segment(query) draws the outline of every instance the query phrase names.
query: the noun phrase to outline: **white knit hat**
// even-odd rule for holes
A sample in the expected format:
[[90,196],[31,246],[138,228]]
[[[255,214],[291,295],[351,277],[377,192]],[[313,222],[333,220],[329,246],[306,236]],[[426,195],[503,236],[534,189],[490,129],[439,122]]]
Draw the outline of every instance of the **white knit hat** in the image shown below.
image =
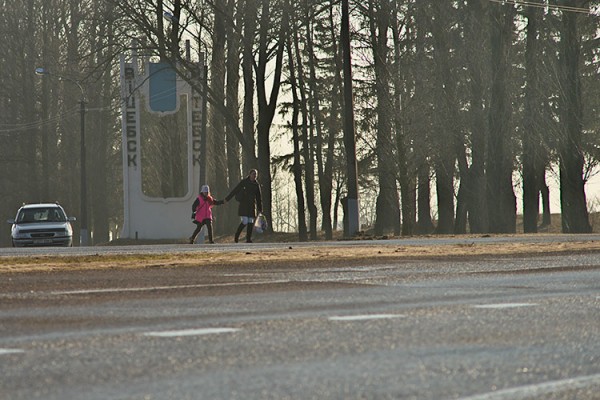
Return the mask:
[[210,191],[210,189],[208,185],[203,185],[201,188],[200,192],[203,193],[209,193]]

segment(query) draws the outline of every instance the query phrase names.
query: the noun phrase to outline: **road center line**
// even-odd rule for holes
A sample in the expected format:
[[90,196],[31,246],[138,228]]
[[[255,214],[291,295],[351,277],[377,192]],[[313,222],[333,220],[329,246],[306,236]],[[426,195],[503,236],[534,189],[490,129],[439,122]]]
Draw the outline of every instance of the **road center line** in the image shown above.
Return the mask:
[[24,350],[20,349],[14,349],[0,348],[0,355],[14,354],[23,353],[24,353]]
[[493,392],[461,398],[458,400],[512,400],[525,399],[553,393],[559,390],[568,390],[584,388],[591,385],[600,384],[600,374],[596,374],[574,378],[552,381],[500,390]]
[[162,331],[150,332],[144,333],[145,336],[158,337],[171,337],[192,336],[196,336],[214,334],[237,332],[236,331],[240,330],[235,328],[203,328],[201,329],[173,330],[174,331]]
[[272,280],[270,281],[240,282],[231,283],[209,284],[187,285],[160,286],[146,287],[118,288],[108,288],[88,289],[64,291],[53,291],[49,293],[52,295],[63,295],[86,294],[113,293],[126,292],[140,292],[149,291],[172,290],[192,288],[215,287],[241,286],[250,285],[259,285],[279,283],[289,283],[289,280]]
[[491,304],[473,305],[472,308],[487,309],[497,309],[516,308],[523,307],[536,306],[539,304],[535,303],[500,303],[496,304]]
[[355,321],[370,320],[383,319],[400,318],[404,318],[406,315],[396,314],[368,314],[364,315],[342,316],[334,316],[327,318],[331,321]]

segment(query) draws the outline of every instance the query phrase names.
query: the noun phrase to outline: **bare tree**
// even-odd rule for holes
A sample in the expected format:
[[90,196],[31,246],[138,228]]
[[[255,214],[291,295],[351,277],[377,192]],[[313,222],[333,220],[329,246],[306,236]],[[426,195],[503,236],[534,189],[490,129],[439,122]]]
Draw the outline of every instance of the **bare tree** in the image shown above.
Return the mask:
[[496,233],[512,233],[516,231],[516,198],[513,190],[512,181],[513,164],[512,160],[513,154],[510,145],[510,121],[511,112],[509,95],[506,83],[509,77],[509,53],[512,36],[514,29],[514,8],[506,7],[493,7],[490,13],[492,77],[491,95],[489,115],[489,138],[487,156],[487,202],[489,215],[490,231]]
[[[293,53],[289,55],[294,57],[296,61],[295,65],[297,72],[297,76],[298,84],[295,86],[300,96],[298,105],[302,114],[301,135],[302,146],[301,150],[304,161],[304,174],[306,202],[305,203],[309,213],[309,233],[312,240],[317,240],[317,208],[315,202],[315,153],[314,148],[315,136],[314,134],[315,128],[314,114],[309,111],[308,86],[306,82],[306,74],[300,46],[299,30],[302,28],[297,23],[292,31],[294,48]],[[309,29],[309,25],[308,18],[306,18],[307,8],[305,7],[305,12],[300,11],[300,21],[306,31]],[[305,36],[311,36],[308,31]]]
[[[405,88],[410,85],[405,82],[409,74],[403,71],[402,56],[402,47],[401,32],[410,25],[401,21],[398,2],[393,2],[391,13],[392,22],[391,26],[394,50],[392,71],[393,95],[394,123],[396,144],[397,173],[401,196],[401,215],[402,219],[401,230],[402,235],[411,235],[415,232],[416,224],[416,181],[413,150],[411,144],[411,139],[406,128],[406,113],[403,103],[403,96],[407,96]],[[411,19],[407,15],[406,22]]]
[[[239,95],[241,43],[242,39],[239,28],[242,23],[242,13],[237,9],[235,0],[227,0],[226,20],[230,22],[225,25],[227,42],[226,99],[226,109],[232,120],[238,123],[240,119],[239,104]],[[240,171],[241,164],[240,155],[240,145],[235,134],[236,128],[232,129],[231,124],[225,125],[226,135],[226,147],[228,179],[230,186],[234,185],[241,180],[242,173],[247,173],[248,171]],[[224,222],[231,230],[235,225],[234,220],[236,216],[230,212],[225,215]]]
[[489,65],[485,49],[489,48],[487,39],[488,35],[486,20],[487,5],[480,0],[469,0],[466,11],[467,17],[465,31],[466,44],[470,49],[479,46],[478,51],[466,51],[467,78],[470,83],[468,87],[468,99],[470,105],[467,128],[470,132],[471,165],[467,176],[468,182],[461,182],[465,190],[465,207],[468,213],[468,221],[471,233],[483,233],[489,231],[489,218],[487,205],[485,168],[488,131],[488,127],[485,120],[487,107],[489,103],[487,86]]
[[[209,107],[207,141],[207,148],[210,155],[207,159],[208,163],[207,178],[211,186],[211,191],[224,195],[228,193],[229,187],[228,182],[222,178],[227,175],[227,166],[225,120],[224,114],[220,110],[227,109],[225,102],[225,85],[227,68],[226,49],[227,38],[226,1],[211,1],[210,4],[213,11],[213,26],[210,71],[210,82],[212,97],[211,107]],[[224,219],[217,217],[216,225],[218,229],[223,230],[227,229]],[[231,181],[231,187],[238,183]],[[222,215],[223,210],[219,211],[217,215]]]
[[[584,158],[582,152],[582,106],[579,68],[580,62],[580,39],[577,28],[577,14],[572,12],[563,12],[562,19],[561,41],[560,52],[561,72],[560,76],[561,86],[560,100],[561,104],[561,111],[562,134],[559,139],[560,177],[562,224],[563,233],[584,233],[591,232],[584,189],[583,170]],[[575,3],[580,6],[584,5],[587,1],[569,1],[568,4]]]
[[527,24],[526,71],[527,75],[525,119],[523,137],[523,213],[523,228],[525,233],[533,233],[537,232],[539,212],[539,196],[540,190],[538,177],[540,164],[539,159],[541,136],[538,131],[540,124],[536,122],[540,112],[539,107],[539,82],[537,61],[539,56],[537,35],[541,12],[538,7],[527,7]]
[[300,158],[301,154],[300,144],[301,142],[300,138],[299,115],[301,106],[301,102],[298,93],[298,84],[296,76],[300,72],[296,70],[295,61],[297,58],[295,54],[297,48],[295,44],[298,39],[298,32],[297,34],[298,24],[293,21],[290,25],[292,30],[292,34],[288,36],[286,47],[287,47],[288,58],[289,80],[291,88],[292,100],[292,114],[291,123],[293,147],[293,164],[292,168],[293,172],[297,204],[298,235],[300,241],[306,241],[308,237],[306,222],[305,205],[302,181],[302,167]]
[[[279,23],[275,23],[275,36],[272,35],[271,28],[276,20],[276,9],[270,0],[261,0],[258,46],[258,60],[256,64],[256,76],[258,111],[257,141],[258,149],[258,163],[260,174],[260,181],[263,188],[263,212],[268,220],[272,220],[272,189],[270,135],[272,122],[275,115],[281,82],[285,44],[285,38],[288,28],[288,10],[283,8],[279,19]],[[269,81],[268,77],[272,72],[271,87],[269,94],[267,88]],[[270,70],[269,64],[272,60],[274,64]]]
[[393,231],[397,236],[400,232],[400,216],[398,192],[396,182],[396,165],[393,154],[394,144],[392,140],[393,98],[390,92],[391,82],[391,69],[388,44],[391,21],[390,22],[392,8],[389,0],[370,0],[369,5],[369,15],[371,47],[373,54],[375,78],[375,90],[377,101],[377,142],[376,146],[378,178],[379,182],[379,192],[376,203],[375,235],[380,235],[386,232]]

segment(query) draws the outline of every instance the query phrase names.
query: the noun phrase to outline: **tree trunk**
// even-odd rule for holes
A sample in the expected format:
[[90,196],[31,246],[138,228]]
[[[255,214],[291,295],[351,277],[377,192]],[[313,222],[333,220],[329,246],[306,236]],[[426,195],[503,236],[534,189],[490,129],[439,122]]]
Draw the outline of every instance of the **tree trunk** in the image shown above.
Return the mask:
[[300,106],[302,113],[302,121],[303,141],[302,152],[304,160],[305,172],[306,205],[309,212],[309,230],[311,240],[317,240],[317,208],[315,202],[314,151],[314,133],[313,124],[310,123],[310,115],[306,91],[305,74],[299,44],[298,32],[294,30],[294,47],[297,64],[298,85],[297,88],[300,94]]
[[[207,148],[209,156],[206,161],[207,171],[207,182],[211,187],[211,191],[220,196],[227,193],[229,189],[227,182],[222,176],[227,176],[226,142],[225,123],[223,114],[219,109],[225,109],[226,47],[226,25],[224,7],[223,2],[219,2],[214,6],[214,30],[212,38],[212,57],[210,63],[210,87],[213,97],[211,106],[208,111]],[[224,218],[219,218],[216,211],[217,216],[214,226],[216,232],[232,229],[226,225]]]
[[[320,190],[323,218],[323,228],[328,239],[333,238],[333,230],[337,230],[338,222],[338,209],[340,193],[339,180],[335,192],[333,216],[330,228],[326,224],[326,214],[331,214],[332,198],[334,190],[334,153],[337,134],[344,128],[340,124],[344,98],[343,93],[343,61],[338,47],[333,45],[333,71],[334,77],[330,93],[331,95],[331,105],[330,114],[327,123],[327,146],[323,176],[319,178],[320,185]],[[336,25],[334,19],[334,5],[330,3],[328,19],[331,43],[339,43],[340,41],[336,34]]]
[[[468,216],[469,229],[471,233],[484,233],[489,231],[489,219],[487,206],[485,166],[487,140],[486,142],[487,132],[485,120],[485,106],[487,102],[485,86],[484,84],[487,80],[485,63],[481,56],[487,52],[481,51],[466,51],[468,75],[470,80],[469,91],[469,97],[471,105],[469,112],[471,153],[471,165],[467,176],[468,182],[466,189],[466,205]],[[468,4],[468,20],[465,34],[467,46],[476,46],[484,38],[487,31],[481,22],[485,17],[486,8],[484,8],[481,0],[470,0]],[[487,40],[485,44],[482,48],[487,48]]]
[[[299,108],[298,87],[296,77],[296,71],[294,63],[294,57],[290,35],[287,40],[288,56],[288,61],[292,99],[292,137],[294,150],[293,155],[294,160],[293,171],[296,195],[297,203],[297,212],[299,241],[306,241],[308,237],[306,221],[304,197],[302,183],[302,170],[300,156],[300,143],[298,122]],[[294,39],[297,40],[297,25],[294,23]]]
[[371,26],[371,42],[374,58],[375,80],[375,91],[377,98],[377,167],[379,183],[379,193],[376,204],[375,234],[380,235],[392,231],[395,235],[400,235],[400,214],[398,194],[395,173],[395,162],[392,150],[394,146],[391,135],[393,102],[389,89],[391,79],[390,74],[391,67],[388,62],[388,33],[390,25],[390,14],[391,10],[389,0],[370,1],[371,16],[370,20]]
[[[438,213],[438,223],[436,229],[436,233],[441,234],[450,234],[454,232],[454,182],[455,154],[452,149],[448,150],[448,145],[452,142],[451,134],[447,132],[444,124],[438,121],[435,126],[434,139],[434,152],[433,154]],[[437,96],[435,102],[438,113],[443,118],[445,114],[441,111],[445,108],[441,96]]]
[[546,183],[545,174],[545,170],[539,170],[538,183],[538,187],[540,187],[542,202],[542,209],[543,214],[541,226],[544,227],[550,226],[551,222],[550,196],[549,186]]
[[[429,234],[436,230],[432,219],[431,200],[431,159],[432,149],[430,122],[416,127],[410,120],[405,130],[412,130],[408,135],[412,140],[414,151],[413,155],[416,174],[416,194],[417,220],[416,233],[423,234]],[[413,72],[414,76],[414,94],[411,101],[420,105],[426,103],[427,93],[426,85],[427,79],[427,71],[417,67],[426,64],[427,56],[427,39],[428,33],[426,29],[420,29],[419,26],[425,26],[430,17],[426,13],[429,2],[415,3],[415,33],[415,62],[416,66]],[[411,88],[407,88],[407,92],[411,93]]]
[[[448,191],[452,172],[456,161],[460,178],[459,191],[457,198],[456,217],[453,228],[453,233],[466,233],[467,209],[468,200],[467,193],[470,187],[469,176],[469,168],[465,146],[465,139],[459,125],[460,106],[457,100],[457,84],[458,78],[454,72],[457,68],[453,68],[452,53],[457,51],[450,42],[455,32],[447,33],[454,22],[452,17],[454,10],[450,2],[436,2],[433,8],[436,21],[432,25],[432,30],[435,46],[435,60],[439,78],[443,101],[438,112],[443,117],[445,129],[441,129],[447,148],[439,147],[440,151],[448,154],[443,157],[445,179]],[[449,207],[446,219],[441,212],[447,206],[442,206],[440,210],[440,223],[450,223]],[[453,160],[449,157],[453,152]]]
[[244,85],[243,128],[243,135],[249,145],[242,148],[242,175],[244,175],[252,169],[258,167],[255,151],[256,144],[255,137],[254,93],[255,95],[254,67],[253,69],[254,62],[253,47],[256,27],[257,9],[256,0],[245,0],[243,12],[244,18],[244,29],[242,66]]
[[422,234],[430,234],[435,230],[435,226],[432,220],[431,211],[431,207],[430,168],[429,164],[425,158],[423,158],[417,169],[417,210],[418,214],[417,225],[417,233]]
[[[285,44],[284,36],[288,33],[288,17],[287,10],[283,10],[282,19],[278,31],[278,36],[275,48],[275,58],[274,65],[267,67],[270,60],[268,48],[269,40],[269,28],[273,22],[271,18],[269,0],[262,0],[262,8],[259,32],[259,58],[256,69],[257,81],[258,121],[257,134],[259,177],[262,189],[263,213],[269,221],[272,221],[272,190],[270,138],[270,129],[275,114],[281,81],[282,67]],[[267,83],[272,83],[270,94],[268,99],[266,88]],[[267,74],[272,75],[273,79],[267,79]]]
[[[305,15],[306,27],[307,25],[306,43],[308,58],[309,74],[310,106],[316,133],[315,140],[315,159],[317,167],[320,201],[322,215],[321,228],[324,230],[326,239],[332,239],[331,203],[332,189],[331,174],[329,170],[329,175],[325,174],[326,167],[324,163],[330,160],[328,157],[323,161],[323,142],[325,137],[324,130],[324,119],[321,111],[320,102],[320,94],[318,84],[318,79],[316,69],[317,58],[314,51],[313,36],[313,24],[310,19],[310,8],[307,7]],[[332,98],[332,106],[331,112],[336,114],[337,110],[333,105],[336,100]],[[315,234],[316,232],[316,220],[317,212],[316,205],[314,210],[315,218]]]
[[407,236],[414,234],[416,227],[416,172],[413,165],[409,161],[409,155],[411,152],[411,144],[405,129],[405,113],[402,102],[402,96],[404,92],[403,76],[401,68],[402,55],[401,42],[402,29],[398,14],[398,3],[392,2],[392,27],[394,47],[394,63],[395,67],[393,76],[394,90],[394,106],[395,137],[396,141],[395,145],[398,170],[398,182],[400,186],[401,204],[401,234]]
[[577,30],[577,14],[570,12],[564,12],[562,18],[561,47],[561,86],[563,90],[560,97],[562,108],[561,121],[563,131],[559,141],[560,175],[560,187],[562,226],[563,233],[587,233],[592,231],[589,222],[583,176],[583,165],[584,159],[581,147],[582,123],[582,108],[579,67],[580,59],[580,41]]
[[[227,113],[231,118],[237,124],[239,120],[239,82],[240,78],[239,74],[240,56],[240,37],[236,28],[233,24],[236,19],[235,6],[236,0],[228,0],[226,12],[226,16],[229,23],[226,24],[227,47],[226,100],[226,105]],[[240,171],[241,163],[239,142],[236,137],[235,132],[230,128],[231,124],[226,125],[226,148],[228,179],[228,186],[232,189],[241,179],[243,173],[246,177],[247,171]],[[236,226],[237,216],[229,210],[225,208],[218,209],[218,214],[224,222],[229,232]],[[221,198],[227,195],[227,191],[216,194]]]
[[[80,243],[80,229],[82,220],[81,193],[80,123],[80,119],[78,115],[71,118],[71,124],[67,130],[68,134],[62,135],[61,140],[65,140],[65,146],[64,150],[66,154],[77,155],[73,157],[66,157],[65,164],[65,171],[67,171],[67,178],[68,198],[66,208],[71,210],[70,212],[79,218],[74,227],[73,243]],[[62,72],[62,75],[78,81],[81,71],[80,64],[79,66],[81,43],[80,38],[82,15],[79,1],[70,0],[68,5],[71,18],[69,20],[70,24],[67,29],[67,63],[66,70]],[[63,82],[63,92],[67,101],[66,107],[70,109],[77,108],[81,97],[81,92],[75,84],[71,82]]]
[[438,155],[435,166],[436,184],[438,211],[438,224],[436,228],[436,233],[441,234],[450,234],[454,232],[454,187],[453,182],[454,158],[447,154]]
[[[110,122],[114,117],[111,106],[113,99],[113,82],[111,73],[107,70],[99,70],[98,75],[88,92],[98,93],[98,97],[95,103],[90,103],[90,108],[96,108],[102,111],[89,114],[86,130],[87,134],[87,142],[90,146],[88,175],[91,181],[88,185],[91,213],[90,230],[93,234],[91,244],[107,243],[110,238],[110,230],[111,212],[118,207],[116,198],[107,198],[106,193],[109,193],[116,182],[110,182],[111,170],[105,167],[111,164],[111,159],[114,153],[111,132],[112,125]],[[93,60],[92,65],[106,63],[108,55],[114,54],[113,20],[111,16],[114,15],[112,7],[104,2],[102,6],[98,6],[95,11],[97,16],[93,21],[98,21],[98,34],[90,39],[97,58]]]
[[[23,171],[27,188],[27,197],[31,202],[38,201],[49,201],[50,199],[39,199],[40,177],[40,171],[38,159],[38,144],[39,130],[35,127],[31,127],[24,132],[26,140],[23,141],[23,155],[26,162],[26,167]],[[23,77],[32,76],[35,62],[34,57],[37,52],[35,48],[34,35],[37,28],[35,14],[35,6],[33,0],[27,0],[25,7],[25,16],[26,30],[28,34],[24,39],[24,51],[20,52],[20,64],[22,69],[21,73]],[[35,110],[34,79],[21,79],[22,87],[22,95],[19,96],[24,116]]]
[[523,227],[524,233],[536,233],[537,229],[539,213],[539,195],[540,191],[537,167],[538,167],[538,149],[541,138],[537,130],[539,125],[536,121],[539,114],[538,100],[539,86],[537,61],[538,55],[538,42],[537,37],[538,31],[537,27],[541,10],[534,7],[527,7],[527,15],[528,23],[527,27],[526,68],[527,79],[525,105],[525,121],[522,141],[523,145],[523,173]]
[[511,113],[509,95],[506,90],[510,64],[508,57],[508,53],[511,46],[511,37],[513,30],[513,23],[514,9],[510,7],[494,7],[490,13],[491,38],[492,86],[489,115],[489,132],[487,172],[487,198],[489,215],[490,231],[494,233],[514,233],[516,229],[516,200],[512,184],[512,156],[510,147],[510,117]]

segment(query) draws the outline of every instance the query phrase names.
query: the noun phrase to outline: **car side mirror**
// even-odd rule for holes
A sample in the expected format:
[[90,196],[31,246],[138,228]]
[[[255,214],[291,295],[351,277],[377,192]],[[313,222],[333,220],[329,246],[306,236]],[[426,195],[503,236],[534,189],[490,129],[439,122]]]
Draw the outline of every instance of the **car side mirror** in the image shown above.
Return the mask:
[[8,219],[6,222],[10,224],[14,224],[15,222],[15,220],[13,219]]
[[76,217],[69,217],[67,218],[69,222],[71,222],[76,221]]

